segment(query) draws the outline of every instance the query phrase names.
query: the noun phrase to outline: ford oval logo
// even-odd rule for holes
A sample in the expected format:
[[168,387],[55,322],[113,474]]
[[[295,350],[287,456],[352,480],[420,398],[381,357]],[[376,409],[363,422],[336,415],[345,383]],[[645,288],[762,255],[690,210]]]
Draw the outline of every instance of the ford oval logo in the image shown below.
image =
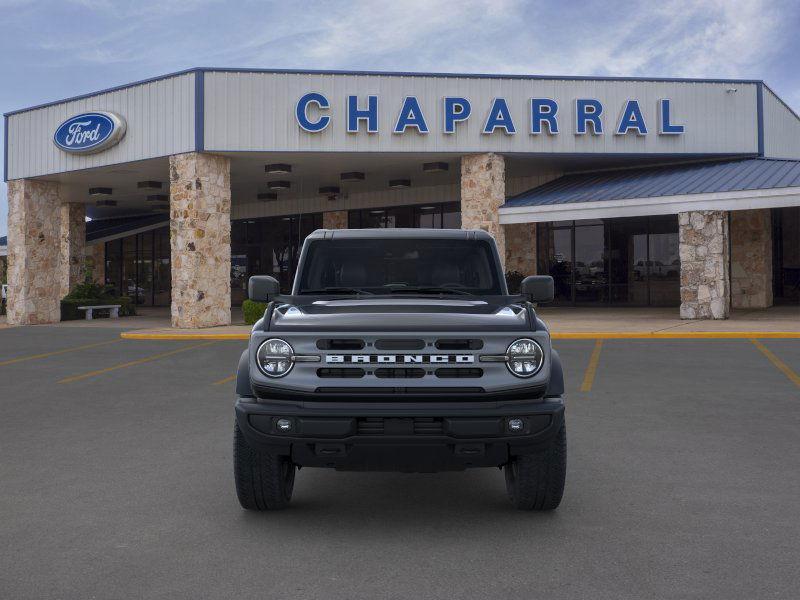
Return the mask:
[[56,131],[53,138],[54,142],[59,148],[68,153],[83,154],[95,153],[113,146],[121,140],[126,130],[126,124],[123,118],[115,113],[106,111],[97,111],[77,115],[63,122]]

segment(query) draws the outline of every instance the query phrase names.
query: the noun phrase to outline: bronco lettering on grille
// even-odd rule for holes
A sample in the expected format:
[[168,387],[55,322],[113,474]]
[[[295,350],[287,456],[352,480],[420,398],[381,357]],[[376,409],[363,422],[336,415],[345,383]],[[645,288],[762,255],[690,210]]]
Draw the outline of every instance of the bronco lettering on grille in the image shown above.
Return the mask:
[[326,363],[378,364],[422,364],[426,363],[439,364],[459,364],[474,363],[474,356],[469,354],[410,354],[406,355],[386,354],[336,354],[334,355],[327,355],[325,359]]

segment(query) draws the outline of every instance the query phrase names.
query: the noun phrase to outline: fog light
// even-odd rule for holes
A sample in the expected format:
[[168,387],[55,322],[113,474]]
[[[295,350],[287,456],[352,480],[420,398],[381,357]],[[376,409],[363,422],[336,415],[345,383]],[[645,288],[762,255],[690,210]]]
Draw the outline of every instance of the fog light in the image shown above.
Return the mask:
[[276,427],[279,431],[283,432],[287,432],[291,431],[292,427],[292,420],[285,418],[279,418],[276,422]]
[[510,418],[507,423],[508,425],[508,429],[513,432],[521,432],[524,428],[524,421],[519,418]]

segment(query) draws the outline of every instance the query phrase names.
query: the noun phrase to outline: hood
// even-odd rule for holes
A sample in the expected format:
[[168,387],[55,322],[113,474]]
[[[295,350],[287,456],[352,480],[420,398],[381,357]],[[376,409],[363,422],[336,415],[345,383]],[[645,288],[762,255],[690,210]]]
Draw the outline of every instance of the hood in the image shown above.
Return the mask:
[[270,331],[511,331],[530,330],[528,311],[511,297],[505,296],[466,298],[435,298],[379,297],[338,299],[294,296],[287,302],[278,304],[273,312]]

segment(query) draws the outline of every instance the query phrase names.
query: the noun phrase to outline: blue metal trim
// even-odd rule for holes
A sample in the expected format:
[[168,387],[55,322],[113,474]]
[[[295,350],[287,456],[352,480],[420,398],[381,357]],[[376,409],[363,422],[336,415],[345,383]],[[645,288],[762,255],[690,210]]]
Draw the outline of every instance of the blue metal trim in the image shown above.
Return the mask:
[[196,67],[150,78],[97,91],[7,112],[4,116],[10,116],[64,103],[83,99],[98,95],[197,72],[262,73],[271,74],[330,75],[379,76],[404,77],[453,78],[532,80],[555,81],[604,81],[637,82],[708,83],[727,84],[752,84],[763,83],[763,80],[682,78],[634,77],[606,77],[534,75],[504,74],[446,73],[397,72],[379,71],[317,70],[285,69],[261,69]]
[[762,86],[774,96],[778,101],[781,104],[796,118],[800,121],[800,115],[779,96],[769,85],[764,82],[761,82]]
[[195,152],[202,152],[204,148],[204,70],[196,70],[194,75],[195,79],[195,117],[194,124],[195,130],[194,134],[195,138]]
[[8,137],[9,119],[6,114],[4,117],[4,156],[3,177],[3,181],[6,182],[8,181]]
[[763,91],[763,82],[756,85],[757,116],[757,148],[759,157],[763,157],[765,150],[764,127]]

